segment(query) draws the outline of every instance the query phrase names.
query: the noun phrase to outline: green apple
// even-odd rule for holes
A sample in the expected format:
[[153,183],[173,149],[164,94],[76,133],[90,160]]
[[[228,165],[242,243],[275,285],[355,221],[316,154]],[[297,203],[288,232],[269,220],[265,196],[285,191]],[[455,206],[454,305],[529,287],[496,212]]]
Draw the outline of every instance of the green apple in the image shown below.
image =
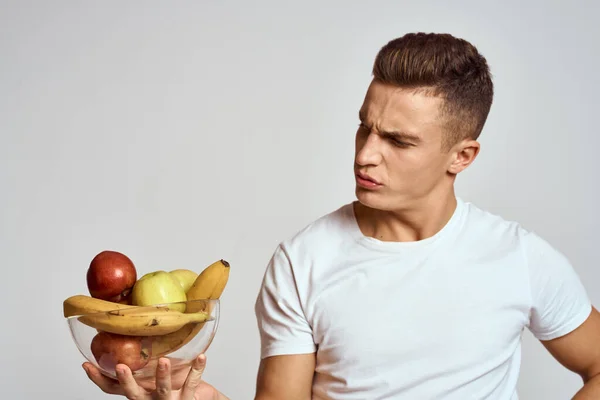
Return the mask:
[[[157,271],[146,274],[137,280],[133,288],[131,295],[132,304],[138,306],[145,306],[176,302],[184,302],[187,300],[186,293],[178,281],[169,273],[165,271]],[[185,312],[186,307],[185,303],[173,305],[171,309],[183,312]]]
[[186,269],[177,269],[169,272],[180,284],[186,293],[193,284],[199,275],[193,271]]

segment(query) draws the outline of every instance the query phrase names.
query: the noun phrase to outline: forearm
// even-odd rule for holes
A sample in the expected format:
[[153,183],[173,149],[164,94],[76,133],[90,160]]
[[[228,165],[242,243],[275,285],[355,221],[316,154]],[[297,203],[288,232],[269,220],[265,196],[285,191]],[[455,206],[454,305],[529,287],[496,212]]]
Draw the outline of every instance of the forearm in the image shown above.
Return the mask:
[[600,400],[600,375],[597,375],[591,379],[587,380],[583,387],[575,395],[572,400]]

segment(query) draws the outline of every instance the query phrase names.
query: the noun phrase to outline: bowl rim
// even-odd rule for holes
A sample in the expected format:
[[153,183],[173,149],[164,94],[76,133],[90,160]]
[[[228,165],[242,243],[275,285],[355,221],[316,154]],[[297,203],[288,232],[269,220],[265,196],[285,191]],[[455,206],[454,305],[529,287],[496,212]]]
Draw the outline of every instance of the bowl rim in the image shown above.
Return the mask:
[[[149,305],[141,306],[129,305],[123,304],[121,308],[117,308],[109,310],[101,311],[97,311],[85,313],[75,314],[64,318],[67,320],[75,319],[79,318],[83,316],[89,316],[105,314],[119,314],[123,312],[127,312],[129,310],[134,310],[140,311],[147,310],[149,311],[156,308],[169,308],[169,306],[183,304],[206,303],[206,302],[214,304],[217,304],[220,309],[220,299],[215,299],[205,298],[203,299],[197,299],[174,302],[160,303]],[[211,321],[215,319],[213,316],[206,321]],[[176,310],[168,310],[172,311],[180,312]],[[201,310],[196,311],[200,312]]]

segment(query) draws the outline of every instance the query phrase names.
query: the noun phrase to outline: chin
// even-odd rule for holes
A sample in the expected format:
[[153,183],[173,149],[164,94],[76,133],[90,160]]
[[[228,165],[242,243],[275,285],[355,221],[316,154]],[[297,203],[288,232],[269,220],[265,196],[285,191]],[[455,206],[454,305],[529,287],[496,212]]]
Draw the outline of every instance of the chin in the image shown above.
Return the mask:
[[364,206],[372,209],[385,210],[389,209],[391,201],[384,194],[372,191],[367,190],[357,187],[355,193],[358,202]]
[[395,196],[385,192],[386,191],[370,191],[356,186],[355,195],[359,203],[365,207],[372,209],[383,211],[397,211],[410,208],[411,204],[415,204],[406,196],[396,194]]

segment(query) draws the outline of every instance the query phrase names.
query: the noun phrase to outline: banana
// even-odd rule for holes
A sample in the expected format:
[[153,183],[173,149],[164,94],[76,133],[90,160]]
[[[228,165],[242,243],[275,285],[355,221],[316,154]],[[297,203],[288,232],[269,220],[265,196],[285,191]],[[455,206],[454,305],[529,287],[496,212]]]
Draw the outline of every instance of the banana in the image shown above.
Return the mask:
[[[187,300],[218,299],[220,298],[225,288],[229,278],[230,264],[224,260],[218,260],[205,268],[195,281],[186,294]],[[193,339],[203,327],[204,323],[186,325],[176,332],[159,337],[154,338],[152,346],[152,354],[156,357],[161,357],[177,350],[182,347]],[[201,304],[194,304],[188,303],[185,313],[197,311],[204,308],[207,304],[210,309],[211,303],[204,304],[197,302]],[[204,310],[210,315],[212,309]]]
[[[152,343],[152,353],[153,357],[162,357],[176,351],[193,339],[197,332],[192,335],[197,325],[195,324],[188,324],[175,332],[162,336],[154,337]],[[198,325],[205,325],[202,323]]]
[[[228,281],[230,270],[230,266],[228,262],[224,260],[219,260],[206,267],[197,278],[186,294],[188,301],[192,300],[209,299],[218,299],[222,294]],[[202,305],[192,304],[187,312],[196,312]]]
[[63,312],[65,319],[72,316],[83,315],[98,312],[106,312],[116,310],[128,309],[135,308],[135,306],[127,305],[103,300],[84,295],[74,295],[64,300],[63,305]]
[[[117,334],[133,336],[156,336],[167,335],[177,331],[183,327],[191,323],[206,322],[210,316],[208,313],[200,311],[195,313],[183,313],[160,306],[152,306],[152,307],[142,307],[138,310],[134,308],[89,314],[78,317],[79,321],[98,330]],[[153,309],[148,312],[149,308]]]
[[115,303],[83,295],[76,295],[68,298],[63,302],[63,312],[65,317],[78,316],[79,321],[100,331],[126,335],[147,336],[168,335],[191,323],[205,322],[209,317],[207,312],[189,313],[182,313],[163,306],[142,307]]

